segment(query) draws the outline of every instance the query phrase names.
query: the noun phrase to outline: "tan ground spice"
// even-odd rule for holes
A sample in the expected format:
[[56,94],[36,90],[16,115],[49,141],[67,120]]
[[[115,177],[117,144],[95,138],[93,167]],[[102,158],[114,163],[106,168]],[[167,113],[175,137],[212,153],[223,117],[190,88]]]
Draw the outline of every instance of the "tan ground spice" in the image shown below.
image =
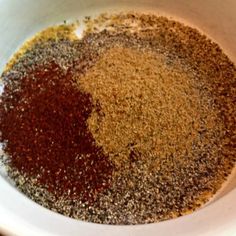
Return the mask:
[[168,66],[165,58],[150,52],[144,52],[129,48],[115,47],[105,52],[92,68],[79,81],[79,86],[92,95],[94,101],[99,101],[101,108],[101,112],[94,111],[88,121],[90,129],[98,144],[103,147],[105,152],[111,155],[111,160],[120,165],[122,161],[127,161],[134,150],[140,154],[140,156],[147,155],[156,156],[156,163],[163,157],[170,156],[173,152],[177,156],[183,156],[187,150],[190,150],[194,141],[199,135],[198,131],[202,128],[201,123],[201,118],[206,116],[204,126],[208,129],[214,129],[217,124],[217,116],[215,111],[209,106],[202,106],[202,103],[208,98],[200,97],[199,91],[196,87],[193,75],[189,74],[182,70],[180,64]]

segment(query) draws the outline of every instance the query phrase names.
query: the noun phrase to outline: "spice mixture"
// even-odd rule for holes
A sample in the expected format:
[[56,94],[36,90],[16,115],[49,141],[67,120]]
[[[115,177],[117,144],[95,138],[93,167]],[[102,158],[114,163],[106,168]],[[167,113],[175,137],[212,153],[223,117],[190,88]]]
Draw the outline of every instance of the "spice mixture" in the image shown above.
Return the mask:
[[47,30],[31,42],[29,47],[11,61],[2,76],[4,88],[0,103],[0,140],[4,145],[3,149],[7,157],[2,157],[9,175],[19,189],[33,200],[50,209],[73,218],[99,223],[114,224],[136,224],[156,222],[176,217],[191,212],[200,207],[215,194],[235,166],[236,118],[236,68],[218,46],[196,30],[174,21],[148,14],[127,13],[109,16],[104,14],[95,19],[86,18],[85,22],[87,27],[81,39],[75,38],[69,26],[53,28],[53,33],[45,37]]

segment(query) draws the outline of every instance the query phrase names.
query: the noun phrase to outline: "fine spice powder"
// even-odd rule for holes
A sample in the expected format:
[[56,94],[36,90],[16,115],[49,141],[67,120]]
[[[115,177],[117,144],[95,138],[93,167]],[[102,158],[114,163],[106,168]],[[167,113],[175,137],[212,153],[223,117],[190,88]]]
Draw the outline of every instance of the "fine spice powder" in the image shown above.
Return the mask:
[[236,123],[236,69],[234,65],[217,45],[196,30],[175,21],[149,14],[124,13],[111,15],[103,14],[94,19],[86,17],[84,22],[87,27],[80,40],[74,34],[75,24],[48,28],[25,44],[21,50],[11,59],[1,77],[4,85],[4,90],[0,102],[0,140],[3,144],[4,155],[1,159],[16,187],[34,201],[52,210],[73,218],[97,223],[112,224],[139,224],[155,222],[174,218],[191,212],[200,207],[212,197],[227,179],[235,165],[236,157],[235,143]]
[[65,194],[69,196],[80,195],[81,199],[90,200],[94,194],[101,190],[108,184],[111,173],[111,166],[101,149],[95,145],[95,141],[88,129],[86,121],[93,107],[90,96],[78,90],[69,82],[72,76],[69,72],[65,74],[56,64],[52,63],[50,65],[32,70],[27,76],[20,78],[20,89],[12,91],[5,90],[6,96],[2,97],[4,105],[10,103],[12,107],[1,110],[2,116],[2,136],[4,140],[9,140],[5,149],[6,153],[11,153],[11,165],[30,176],[35,176],[38,182],[49,190],[58,195]]

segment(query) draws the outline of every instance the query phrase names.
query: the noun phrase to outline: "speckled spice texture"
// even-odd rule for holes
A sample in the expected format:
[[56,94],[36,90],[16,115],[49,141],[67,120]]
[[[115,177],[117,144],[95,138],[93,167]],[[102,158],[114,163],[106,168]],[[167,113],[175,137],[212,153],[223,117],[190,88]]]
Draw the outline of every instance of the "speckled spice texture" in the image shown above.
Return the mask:
[[194,29],[167,18],[144,14],[128,13],[109,16],[104,14],[95,19],[86,18],[87,29],[80,40],[73,37],[47,38],[39,43],[36,41],[30,49],[25,51],[2,76],[3,80],[8,82],[9,89],[17,89],[21,78],[38,65],[44,66],[50,61],[54,61],[65,73],[69,70],[73,75],[72,83],[78,89],[90,95],[95,106],[87,120],[88,127],[96,143],[109,158],[112,168],[112,177],[110,185],[96,196],[94,202],[84,201],[78,195],[71,198],[66,195],[58,198],[37,183],[37,178],[27,175],[11,166],[11,155],[6,162],[9,175],[21,191],[34,201],[52,210],[73,218],[92,222],[108,224],[139,224],[155,222],[174,218],[189,213],[202,206],[217,192],[234,167],[236,159],[236,69],[234,65],[218,46]]

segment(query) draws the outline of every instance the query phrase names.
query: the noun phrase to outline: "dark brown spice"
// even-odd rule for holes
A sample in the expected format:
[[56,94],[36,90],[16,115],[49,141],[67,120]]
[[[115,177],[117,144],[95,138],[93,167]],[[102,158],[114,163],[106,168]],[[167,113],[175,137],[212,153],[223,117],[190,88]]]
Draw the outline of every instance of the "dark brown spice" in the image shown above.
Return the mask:
[[12,83],[6,81],[5,89],[0,106],[0,118],[1,142],[6,142],[5,151],[10,157],[10,165],[21,172],[37,179],[38,183],[44,186],[51,192],[59,196],[66,196],[80,198],[85,201],[93,199],[97,193],[101,191],[108,186],[111,173],[111,165],[101,148],[97,147],[93,138],[87,127],[86,121],[90,114],[93,107],[90,95],[80,91],[71,84],[72,76],[71,72],[64,73],[54,62],[46,66],[38,68],[28,72],[26,76],[20,79],[18,87],[13,90]]

